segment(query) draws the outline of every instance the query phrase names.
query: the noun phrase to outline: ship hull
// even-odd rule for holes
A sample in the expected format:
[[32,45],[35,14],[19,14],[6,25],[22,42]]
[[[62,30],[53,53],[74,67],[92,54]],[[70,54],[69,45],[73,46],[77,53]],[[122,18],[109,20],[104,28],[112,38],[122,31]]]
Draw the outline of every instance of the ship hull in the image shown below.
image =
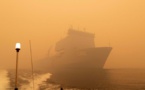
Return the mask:
[[50,58],[49,61],[50,59],[51,64],[49,68],[50,68],[52,72],[57,72],[62,71],[60,72],[66,71],[70,69],[72,71],[77,72],[77,70],[80,71],[84,70],[88,71],[98,69],[103,69],[105,63],[112,49],[111,47],[100,47],[98,48],[92,48],[77,50],[71,50],[71,52],[68,51],[60,53],[55,56]]

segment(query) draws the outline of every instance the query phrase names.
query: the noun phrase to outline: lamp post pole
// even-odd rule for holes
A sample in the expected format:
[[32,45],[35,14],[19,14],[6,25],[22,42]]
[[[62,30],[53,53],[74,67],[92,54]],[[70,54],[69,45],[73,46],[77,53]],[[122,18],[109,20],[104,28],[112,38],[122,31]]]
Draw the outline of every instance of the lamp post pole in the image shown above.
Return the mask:
[[18,78],[18,56],[20,49],[20,43],[16,43],[16,50],[15,48],[16,52],[16,71],[15,84],[15,89],[13,90],[18,90],[17,80]]

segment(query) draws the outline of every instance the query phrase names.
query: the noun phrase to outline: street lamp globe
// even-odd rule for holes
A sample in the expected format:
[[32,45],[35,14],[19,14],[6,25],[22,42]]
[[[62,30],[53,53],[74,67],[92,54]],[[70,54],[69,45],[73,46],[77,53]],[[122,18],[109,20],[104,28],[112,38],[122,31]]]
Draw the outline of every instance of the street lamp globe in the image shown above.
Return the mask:
[[21,44],[20,43],[16,43],[16,44],[15,48],[18,53],[21,47]]

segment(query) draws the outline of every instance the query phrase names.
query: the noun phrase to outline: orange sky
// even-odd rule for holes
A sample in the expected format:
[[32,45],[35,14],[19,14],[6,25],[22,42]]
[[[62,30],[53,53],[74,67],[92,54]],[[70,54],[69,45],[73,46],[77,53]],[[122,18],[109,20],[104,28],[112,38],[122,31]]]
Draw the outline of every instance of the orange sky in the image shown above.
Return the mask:
[[86,31],[91,32],[96,34],[95,42],[97,47],[105,46],[109,46],[109,41],[113,49],[105,65],[105,68],[131,68],[129,67],[138,68],[145,68],[145,0],[8,0],[10,1],[5,0],[1,0],[0,3],[0,54],[1,52],[0,61],[0,68],[11,67],[15,65],[15,58],[16,54],[14,49],[15,49],[15,42],[21,42],[22,46],[20,53],[20,60],[19,62],[21,67],[25,67],[23,63],[29,67],[30,62],[29,41],[30,40],[32,41],[33,59],[38,60],[47,56],[48,51],[49,47],[55,44],[61,38],[65,37],[68,27],[72,26],[76,29],[83,30],[83,28],[86,28]]

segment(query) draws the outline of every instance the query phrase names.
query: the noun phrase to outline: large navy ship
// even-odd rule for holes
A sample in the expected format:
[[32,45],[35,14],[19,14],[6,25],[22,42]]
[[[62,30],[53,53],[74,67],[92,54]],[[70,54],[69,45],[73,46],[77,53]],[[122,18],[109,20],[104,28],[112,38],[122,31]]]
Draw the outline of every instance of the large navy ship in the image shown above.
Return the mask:
[[[92,69],[101,69],[103,68],[106,61],[112,49],[112,47],[95,47],[95,41],[94,43],[95,34],[90,33],[83,31],[75,30],[71,28],[70,28],[66,37],[57,42],[54,49],[56,55],[50,56],[46,59],[50,62],[45,62],[45,64],[47,63],[48,68],[54,72],[56,71],[69,69],[73,70],[74,68],[76,72],[76,70],[85,69],[87,70]],[[50,51],[49,53],[51,53]]]
[[51,80],[55,82],[59,83],[62,85],[72,86],[77,87],[85,88],[96,87],[96,83],[100,83],[100,81],[102,81],[101,83],[106,83],[108,80],[106,76],[107,74],[106,70],[103,69],[105,63],[112,49],[112,47],[95,47],[95,41],[94,43],[95,35],[95,34],[83,31],[75,30],[71,28],[70,28],[66,37],[58,41],[54,47],[49,49],[49,56],[46,58],[42,60],[40,60],[39,65],[41,65],[42,68],[43,66],[43,70],[45,69],[51,73],[52,73]]

